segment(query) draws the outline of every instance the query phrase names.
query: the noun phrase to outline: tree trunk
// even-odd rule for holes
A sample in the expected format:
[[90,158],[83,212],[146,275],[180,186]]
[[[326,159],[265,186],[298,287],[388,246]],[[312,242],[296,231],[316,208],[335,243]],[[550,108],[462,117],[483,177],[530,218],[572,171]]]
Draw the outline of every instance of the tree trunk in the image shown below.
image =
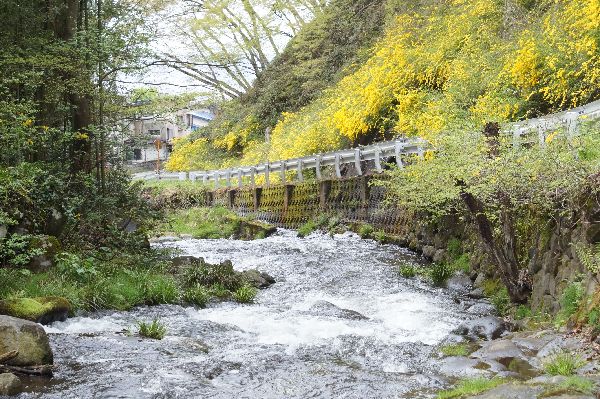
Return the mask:
[[[501,208],[499,220],[501,239],[494,238],[494,226],[485,213],[485,205],[472,194],[468,192],[466,185],[462,180],[456,184],[461,188],[461,197],[469,212],[475,219],[479,235],[483,244],[484,248],[490,259],[500,272],[501,279],[507,288],[512,303],[522,304],[527,302],[531,293],[531,286],[525,274],[519,268],[515,222],[511,210],[512,206],[509,195],[501,192],[497,194]],[[499,125],[495,123],[488,123],[484,131],[489,149],[487,150],[491,159],[499,156]]]

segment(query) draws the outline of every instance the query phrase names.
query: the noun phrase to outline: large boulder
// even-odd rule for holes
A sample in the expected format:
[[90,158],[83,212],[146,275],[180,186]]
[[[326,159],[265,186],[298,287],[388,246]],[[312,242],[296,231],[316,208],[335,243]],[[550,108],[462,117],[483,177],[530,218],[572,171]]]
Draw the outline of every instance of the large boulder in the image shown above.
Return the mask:
[[507,331],[509,326],[502,320],[496,317],[488,316],[467,321],[463,323],[453,331],[454,334],[461,335],[469,338],[472,340],[484,339],[491,340],[501,337],[503,333]]
[[353,320],[368,320],[368,318],[360,313],[356,311],[348,309],[341,308],[327,301],[319,300],[314,303],[310,308],[307,313],[318,316],[323,316],[339,318]]
[[4,373],[0,375],[0,396],[12,396],[21,393],[22,389],[22,383],[18,377],[11,373]]
[[39,250],[40,254],[33,257],[27,267],[30,270],[36,272],[44,272],[54,266],[54,259],[61,249],[60,243],[56,237],[50,236],[36,236],[31,242],[29,246],[31,250]]
[[37,298],[22,298],[3,300],[0,301],[0,315],[5,315],[43,324],[50,324],[56,321],[65,321],[72,309],[71,305],[67,299],[59,297],[41,297]]
[[263,289],[269,287],[276,282],[275,279],[268,274],[263,272],[261,272],[255,269],[250,269],[252,270],[247,270],[240,273],[240,275],[244,281],[258,289]]
[[18,351],[18,356],[8,361],[6,364],[23,367],[49,365],[53,364],[53,354],[49,344],[48,336],[42,326],[36,323],[8,316],[0,316],[0,354],[7,353],[13,351]]

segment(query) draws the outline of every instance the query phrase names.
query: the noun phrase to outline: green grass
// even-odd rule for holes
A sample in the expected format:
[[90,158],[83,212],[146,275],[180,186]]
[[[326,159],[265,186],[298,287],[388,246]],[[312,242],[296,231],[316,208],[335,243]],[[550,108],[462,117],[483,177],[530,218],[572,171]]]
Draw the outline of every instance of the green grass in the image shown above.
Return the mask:
[[411,264],[407,263],[406,263],[399,266],[399,274],[404,278],[413,278],[417,275],[417,271],[415,266]]
[[579,376],[570,376],[564,381],[557,385],[548,387],[546,389],[538,398],[544,398],[558,396],[568,394],[575,394],[592,395],[595,390],[595,386],[594,382],[583,377]]
[[154,319],[151,323],[145,322],[138,322],[138,334],[142,337],[158,340],[162,340],[165,336],[167,332],[166,326],[161,322],[157,319]]
[[498,378],[474,378],[470,379],[465,379],[460,381],[453,389],[440,392],[437,397],[439,399],[464,398],[468,395],[475,395],[484,392],[502,384],[504,381]]
[[497,311],[500,316],[504,316],[508,313],[510,309],[511,303],[507,288],[504,285],[500,280],[485,280],[482,287],[485,295],[489,298],[490,301]]
[[448,279],[453,275],[453,271],[448,264],[444,263],[434,263],[429,270],[429,276],[435,286],[443,286]]
[[184,234],[188,234],[198,239],[211,239],[228,238],[234,235],[240,226],[241,218],[225,208],[219,207],[213,208],[193,208],[173,211],[168,214],[165,222],[164,222],[155,229],[155,235],[169,233],[173,233],[179,235]]
[[234,300],[239,303],[253,303],[258,291],[257,289],[251,286],[246,284],[237,289],[232,295]]
[[318,226],[317,222],[313,220],[309,220],[309,221],[302,225],[297,231],[298,237],[303,238],[308,236],[318,229],[319,226]]
[[561,310],[556,320],[556,324],[559,325],[565,324],[579,309],[582,300],[584,295],[584,290],[582,284],[579,282],[572,282],[565,288],[560,298]]
[[202,307],[205,307],[209,301],[211,297],[210,293],[208,289],[200,285],[196,285],[196,286],[189,288],[184,291],[183,297],[183,301],[186,303],[191,304]]
[[570,376],[574,375],[576,370],[585,365],[586,363],[579,355],[568,352],[560,352],[548,357],[543,364],[544,371],[549,375],[553,375]]
[[358,235],[363,239],[368,239],[372,237],[374,230],[373,226],[372,226],[368,224],[364,224],[359,227],[358,231]]
[[439,349],[443,356],[447,357],[452,356],[468,356],[472,352],[470,344],[465,343],[458,343],[454,344],[442,345]]

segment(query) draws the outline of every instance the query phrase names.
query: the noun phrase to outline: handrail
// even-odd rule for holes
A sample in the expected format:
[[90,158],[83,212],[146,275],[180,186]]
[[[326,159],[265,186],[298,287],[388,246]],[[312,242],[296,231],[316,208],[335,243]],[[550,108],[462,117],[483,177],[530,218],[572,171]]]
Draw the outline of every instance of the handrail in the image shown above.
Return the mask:
[[[227,188],[232,186],[231,179],[237,179],[238,186],[242,187],[245,183],[244,178],[249,178],[249,182],[253,187],[256,183],[256,175],[264,175],[266,185],[270,185],[270,175],[279,174],[281,181],[286,182],[286,171],[296,171],[296,179],[301,183],[304,179],[303,172],[307,169],[314,169],[318,180],[322,179],[321,168],[333,165],[337,178],[341,178],[341,166],[347,164],[354,164],[356,172],[360,177],[364,173],[361,164],[366,161],[374,161],[376,172],[382,173],[382,160],[394,157],[399,168],[404,167],[403,157],[411,155],[423,156],[430,143],[420,138],[413,138],[381,142],[372,145],[330,152],[292,159],[274,161],[252,166],[244,166],[218,170],[171,173],[163,172],[159,173],[151,172],[136,174],[135,179],[145,180],[160,179],[201,181],[207,184],[212,182],[218,188],[221,180],[225,180]],[[561,112],[510,124],[505,132],[513,135],[513,145],[519,146],[523,137],[536,133],[541,146],[545,145],[547,132],[559,128],[566,127],[569,140],[577,134],[581,118],[593,119],[600,118],[600,100],[575,108]]]

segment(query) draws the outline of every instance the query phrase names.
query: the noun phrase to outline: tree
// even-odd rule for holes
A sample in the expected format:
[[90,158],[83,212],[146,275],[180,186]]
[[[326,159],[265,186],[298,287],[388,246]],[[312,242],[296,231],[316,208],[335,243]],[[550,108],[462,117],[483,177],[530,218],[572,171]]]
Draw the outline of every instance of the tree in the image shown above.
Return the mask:
[[564,217],[582,214],[590,199],[598,196],[598,188],[590,184],[590,177],[600,172],[600,160],[597,149],[600,142],[600,131],[597,123],[584,130],[580,136],[568,141],[564,133],[558,131],[549,136],[544,145],[513,146],[512,137],[500,135],[497,124],[488,124],[484,132],[453,131],[442,135],[435,141],[435,152],[429,151],[421,162],[415,158],[408,167],[390,172],[391,179],[380,183],[387,186],[394,200],[402,206],[420,212],[434,220],[444,215],[457,213],[472,223],[481,250],[507,287],[511,300],[516,303],[526,303],[531,291],[528,264],[547,230]]
[[184,17],[178,21],[178,35],[194,52],[186,57],[172,53],[161,54],[160,57],[165,64],[193,78],[208,88],[221,94],[223,98],[238,98],[250,89],[254,79],[258,78],[273,58],[278,56],[290,37],[294,36],[304,24],[316,14],[321,12],[325,5],[325,0],[296,0],[292,1],[270,0],[213,0],[195,1],[189,0],[184,2],[188,7]]

